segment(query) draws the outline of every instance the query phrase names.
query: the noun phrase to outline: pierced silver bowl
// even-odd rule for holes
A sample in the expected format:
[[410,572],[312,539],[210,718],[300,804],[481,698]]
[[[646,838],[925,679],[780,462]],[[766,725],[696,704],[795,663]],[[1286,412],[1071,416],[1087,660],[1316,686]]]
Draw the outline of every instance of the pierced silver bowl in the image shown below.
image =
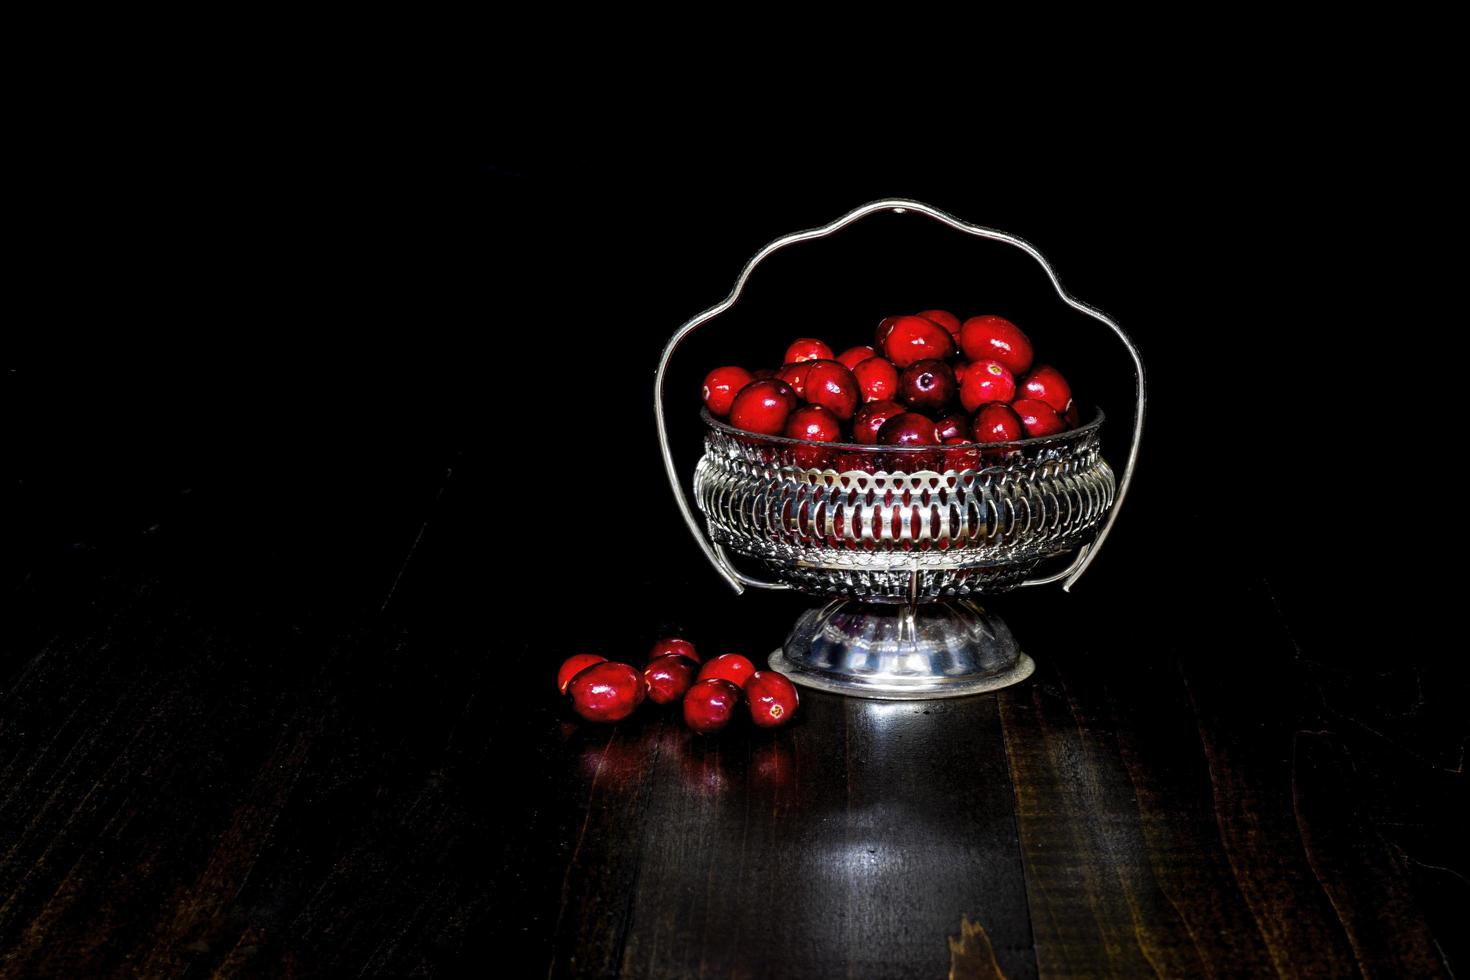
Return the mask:
[[[1097,553],[1125,495],[1137,453],[1145,402],[1142,364],[1135,346],[1112,320],[1066,296],[1051,268],[1034,248],[1009,235],[967,224],[917,201],[885,200],[866,205],[823,227],[776,240],[750,260],[727,300],[688,322],[671,339],[660,362],[656,384],[656,412],[665,465],[683,516],[712,564],[738,593],[746,588],[795,589],[828,600],[801,616],[770,664],[803,685],[850,695],[894,699],[960,696],[1002,687],[1027,678],[1034,667],[1001,619],[978,601],[981,596],[1059,581],[1069,590]],[[687,333],[734,305],[752,269],[770,253],[793,242],[823,237],[867,215],[884,210],[925,215],[962,231],[1020,247],[1043,266],[1062,300],[1112,329],[1134,359],[1137,397],[1132,442],[1121,480],[1102,458],[1099,433],[1105,418],[1099,409],[1075,430],[1053,436],[999,444],[931,448],[822,444],[749,433],[728,426],[704,412],[705,451],[694,473],[693,492],[710,537],[706,540],[681,489],[665,429],[663,389],[668,360]],[[731,553],[763,567],[775,581],[757,579],[735,568]],[[1041,565],[1072,555],[1071,563],[1056,574],[1038,575]]]

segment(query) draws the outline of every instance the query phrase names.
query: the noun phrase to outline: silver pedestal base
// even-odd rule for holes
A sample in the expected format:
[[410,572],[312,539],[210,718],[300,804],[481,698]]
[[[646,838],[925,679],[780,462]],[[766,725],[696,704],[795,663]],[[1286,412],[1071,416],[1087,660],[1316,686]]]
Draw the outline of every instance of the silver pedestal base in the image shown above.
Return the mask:
[[1005,623],[970,599],[906,605],[867,604],[856,600],[840,600],[802,614],[783,647],[770,656],[770,668],[785,674],[797,684],[838,694],[879,699],[926,699],[964,696],[1006,687],[1026,679],[1034,669],[1034,662],[1021,652]]

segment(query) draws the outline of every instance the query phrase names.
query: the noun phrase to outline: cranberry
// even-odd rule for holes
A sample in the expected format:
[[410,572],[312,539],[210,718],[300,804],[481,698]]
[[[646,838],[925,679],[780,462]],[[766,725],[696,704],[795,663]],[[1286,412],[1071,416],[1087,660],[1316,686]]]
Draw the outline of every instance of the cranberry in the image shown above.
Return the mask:
[[1064,414],[1064,419],[1070,427],[1077,428],[1080,424],[1080,414],[1075,402],[1071,402],[1068,406]]
[[789,438],[818,442],[838,442],[842,435],[841,421],[828,409],[819,405],[804,405],[795,410],[788,419],[785,436]]
[[649,697],[655,704],[668,704],[680,699],[693,683],[696,671],[696,665],[682,656],[666,655],[650,662],[643,672]]
[[865,401],[891,400],[897,398],[900,388],[900,376],[898,371],[890,361],[881,357],[872,357],[860,363],[857,367],[852,369]]
[[1028,338],[1013,323],[999,316],[987,315],[970,318],[963,324],[960,337],[960,344],[966,356],[974,362],[991,359],[998,361],[1014,375],[1023,375],[1030,367],[1033,360],[1033,348]]
[[724,728],[732,719],[741,697],[741,689],[728,681],[716,678],[698,680],[686,693],[683,703],[683,712],[686,724],[696,732],[711,733]]
[[574,709],[580,716],[590,721],[615,722],[628,717],[647,694],[644,675],[627,664],[609,662],[588,667],[575,676],[569,686]]
[[729,420],[730,424],[742,430],[768,435],[780,435],[784,430],[787,419],[798,403],[796,394],[788,384],[778,379],[765,379],[751,382],[737,394],[732,404]]
[[943,443],[948,444],[951,439],[959,439],[967,442],[971,426],[970,420],[965,414],[955,413],[942,417],[935,425],[937,438]]
[[1012,406],[1028,436],[1033,437],[1047,436],[1065,431],[1067,426],[1063,419],[1050,405],[1035,399],[1017,399]]
[[957,383],[962,386],[966,376],[971,366],[971,362],[962,360],[954,363],[952,367]]
[[1060,372],[1051,365],[1039,365],[1020,381],[1020,388],[1026,399],[1035,399],[1044,402],[1060,413],[1065,412],[1073,397],[1069,384]]
[[958,471],[977,468],[979,461],[979,449],[967,439],[963,437],[954,437],[943,440],[942,445],[955,448],[946,448],[942,455],[944,469]]
[[955,338],[957,344],[961,328],[961,322],[957,316],[947,311],[935,309],[923,311],[918,315],[937,323],[943,327]]
[[747,682],[745,689],[752,721],[759,727],[776,727],[789,723],[798,706],[799,699],[796,687],[787,677],[775,671],[757,671]]
[[884,341],[883,350],[889,360],[898,368],[905,368],[918,361],[931,358],[938,359],[947,359],[955,352],[954,338],[943,327],[921,316],[903,316],[896,318]]
[[905,407],[892,400],[869,401],[856,412],[852,421],[854,442],[866,445],[877,445],[878,435],[884,424],[890,419],[905,412]]
[[798,398],[804,398],[808,373],[813,362],[809,361],[786,364],[776,372],[775,377],[791,386]]
[[917,413],[904,412],[889,419],[879,430],[878,441],[880,445],[893,446],[933,446],[938,444],[934,422],[925,416]]
[[952,370],[941,360],[927,359],[916,362],[903,370],[900,380],[900,396],[910,407],[923,411],[939,412],[953,402],[958,392],[958,387]]
[[800,338],[791,344],[786,351],[783,363],[787,364],[818,359],[832,359],[834,355],[832,349],[827,345],[819,340],[808,338]]
[[1016,393],[1016,384],[1013,374],[998,361],[988,360],[972,364],[960,389],[960,400],[966,411],[974,412],[980,405],[993,402],[1009,403]]
[[809,403],[827,408],[844,421],[850,419],[862,400],[859,384],[850,370],[835,360],[812,361],[807,377],[806,390],[803,396]]
[[563,694],[567,693],[568,686],[574,677],[583,670],[595,664],[607,662],[607,658],[594,654],[577,654],[565,660],[559,669],[557,680],[559,691]]
[[1020,439],[1023,433],[1021,421],[1010,406],[1000,403],[991,403],[982,406],[976,415],[972,432],[975,441],[982,443],[994,443],[1014,441]]
[[880,321],[875,332],[875,347],[877,351],[884,351],[887,338],[897,321],[898,317],[886,317]]
[[850,370],[854,370],[858,364],[863,361],[877,356],[876,350],[870,346],[858,346],[846,350],[836,359]]
[[716,678],[728,681],[740,688],[744,687],[745,682],[755,671],[754,664],[747,658],[737,653],[727,653],[716,657],[704,664],[699,674],[699,681]]
[[711,371],[706,377],[703,384],[702,395],[704,403],[712,414],[721,418],[728,416],[731,406],[737,393],[753,379],[750,372],[738,366],[724,366]]
[[695,646],[691,642],[681,638],[669,637],[660,640],[655,644],[650,653],[648,659],[650,663],[659,657],[669,655],[681,656],[697,664],[701,662],[701,658],[697,653]]

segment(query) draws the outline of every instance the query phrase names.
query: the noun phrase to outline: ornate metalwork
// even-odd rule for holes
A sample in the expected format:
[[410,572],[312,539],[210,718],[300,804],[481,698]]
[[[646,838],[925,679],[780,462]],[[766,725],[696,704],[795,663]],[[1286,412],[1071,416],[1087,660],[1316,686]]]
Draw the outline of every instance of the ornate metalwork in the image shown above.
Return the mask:
[[1101,455],[1098,437],[1101,414],[1086,427],[1060,436],[989,447],[959,447],[918,451],[864,446],[829,447],[739,432],[707,416],[706,451],[696,470],[693,494],[716,544],[762,563],[779,579],[805,592],[901,602],[999,592],[1018,586],[1043,559],[1070,553],[1091,539],[1113,505],[1116,489],[1114,474]]

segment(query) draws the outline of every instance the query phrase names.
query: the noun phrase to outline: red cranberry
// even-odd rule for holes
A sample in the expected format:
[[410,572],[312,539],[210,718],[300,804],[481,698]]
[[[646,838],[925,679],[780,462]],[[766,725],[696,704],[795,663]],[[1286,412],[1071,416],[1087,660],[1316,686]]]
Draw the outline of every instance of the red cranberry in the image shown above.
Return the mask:
[[574,677],[583,670],[595,664],[607,662],[607,658],[594,654],[577,654],[565,660],[559,669],[557,680],[559,691],[563,694],[567,693],[568,686]]
[[1060,372],[1052,366],[1043,364],[1035,368],[1020,381],[1020,389],[1025,398],[1039,400],[1049,405],[1059,413],[1065,412],[1072,399],[1072,394],[1069,384]]
[[959,390],[952,371],[942,360],[928,359],[916,362],[903,370],[900,380],[900,396],[910,407],[923,411],[939,412],[953,402]]
[[1068,406],[1064,414],[1064,419],[1070,427],[1075,428],[1080,425],[1080,414],[1075,402],[1071,402]]
[[935,424],[937,437],[941,443],[947,444],[952,438],[967,442],[971,426],[970,420],[965,414],[955,413],[943,417]]
[[727,653],[716,657],[704,664],[699,674],[699,681],[716,678],[732,682],[736,687],[743,688],[746,681],[756,671],[753,663],[741,654]]
[[885,349],[887,337],[892,330],[898,318],[896,317],[886,317],[880,321],[875,331],[875,349],[880,352]]
[[891,400],[897,398],[900,390],[900,376],[898,370],[886,358],[874,357],[861,362],[853,371],[854,376],[858,383],[865,401]]
[[852,422],[854,442],[865,445],[877,445],[878,435],[883,426],[888,420],[905,412],[905,408],[893,400],[881,400],[867,402],[855,414]]
[[681,656],[697,664],[702,662],[693,643],[681,638],[671,637],[659,640],[651,650],[648,659],[650,663],[659,657],[669,655]]
[[948,311],[935,309],[923,311],[918,315],[937,323],[945,328],[955,338],[957,343],[961,328],[961,322],[958,317]]
[[947,359],[955,352],[954,340],[947,330],[932,321],[920,316],[903,316],[896,318],[884,342],[883,350],[888,359],[901,370],[923,359]]
[[1022,422],[1010,406],[1000,403],[990,403],[982,406],[976,415],[972,432],[975,441],[982,443],[994,443],[1014,441],[1023,438]]
[[836,359],[850,370],[854,370],[858,364],[863,361],[877,356],[876,350],[870,346],[860,346],[847,349]]
[[668,704],[680,699],[693,683],[696,671],[696,665],[683,657],[675,655],[667,655],[651,661],[645,669],[644,674],[649,697],[655,704]]
[[800,439],[815,442],[835,442],[840,440],[842,435],[841,421],[828,409],[819,405],[804,405],[795,410],[788,419],[785,435],[787,438]]
[[1066,431],[1067,425],[1060,415],[1049,405],[1036,399],[1017,399],[1012,406],[1028,436],[1033,437],[1047,436]]
[[798,403],[795,393],[788,384],[778,379],[754,380],[737,394],[732,404],[729,419],[730,424],[742,430],[768,435],[780,435],[784,430],[787,419]]
[[808,373],[813,362],[809,361],[786,364],[776,372],[775,377],[791,386],[798,398],[804,398]]
[[878,439],[879,445],[894,446],[933,446],[938,444],[934,422],[922,414],[905,412],[889,419],[879,431]]
[[971,361],[997,360],[1014,375],[1023,375],[1030,367],[1033,360],[1033,348],[1028,338],[1013,323],[999,316],[986,315],[971,318],[963,324],[960,337],[960,344],[965,354]]
[[952,365],[952,369],[955,375],[957,384],[962,386],[966,376],[971,366],[972,362],[961,360],[956,362]]
[[750,372],[738,366],[724,366],[711,371],[704,380],[702,393],[703,401],[713,416],[723,418],[729,415],[731,405],[737,393],[753,379]]
[[849,420],[862,400],[859,384],[850,370],[835,360],[820,360],[811,362],[804,397],[809,403],[827,408],[841,420]]
[[737,686],[723,679],[712,678],[698,681],[687,691],[683,703],[683,713],[687,725],[696,732],[711,733],[724,728],[733,718],[741,697],[741,691]]
[[776,727],[789,723],[798,706],[799,699],[796,687],[786,676],[774,671],[758,671],[752,675],[745,687],[751,718],[755,725],[766,728]]
[[980,405],[993,402],[1009,403],[1016,393],[1016,384],[1013,374],[998,361],[988,360],[974,363],[966,375],[965,382],[960,388],[960,400],[966,411],[974,412]]
[[581,716],[589,721],[616,722],[628,717],[643,700],[647,693],[643,674],[626,664],[609,662],[588,667],[573,678],[569,686],[574,710]]
[[834,356],[832,349],[827,345],[819,340],[808,338],[800,338],[791,344],[786,351],[783,363],[787,364],[811,360],[824,359],[831,360]]
[[943,446],[956,448],[946,448],[942,454],[944,469],[960,471],[968,469],[975,469],[979,463],[979,449],[965,437],[954,437],[943,440]]

